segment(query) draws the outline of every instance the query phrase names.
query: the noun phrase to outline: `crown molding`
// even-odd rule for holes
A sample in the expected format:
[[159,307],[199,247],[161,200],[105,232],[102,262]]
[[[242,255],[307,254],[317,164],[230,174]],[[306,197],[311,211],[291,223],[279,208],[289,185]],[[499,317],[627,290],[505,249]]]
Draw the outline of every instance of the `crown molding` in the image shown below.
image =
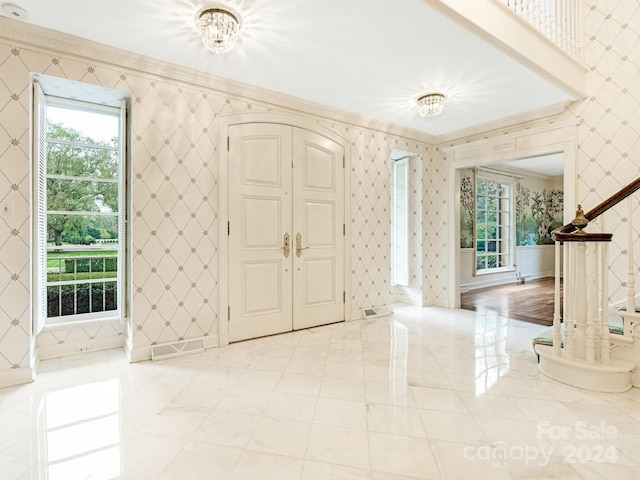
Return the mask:
[[276,108],[298,113],[305,116],[314,116],[330,121],[367,129],[413,141],[435,145],[436,137],[427,133],[377,120],[244,83],[156,59],[52,30],[0,16],[0,38],[18,46],[32,48],[47,54],[53,54],[85,61],[91,64],[100,64],[166,80],[175,81],[238,98],[247,101],[259,103],[271,108]]
[[545,120],[549,123],[553,123],[555,119],[565,112],[573,102],[562,102],[550,106],[493,121],[476,126],[437,136],[435,140],[438,146],[449,146],[455,143],[459,143],[471,138],[475,139],[482,136],[486,138],[502,133],[504,133],[499,130],[519,128],[517,127],[525,128],[533,123]]

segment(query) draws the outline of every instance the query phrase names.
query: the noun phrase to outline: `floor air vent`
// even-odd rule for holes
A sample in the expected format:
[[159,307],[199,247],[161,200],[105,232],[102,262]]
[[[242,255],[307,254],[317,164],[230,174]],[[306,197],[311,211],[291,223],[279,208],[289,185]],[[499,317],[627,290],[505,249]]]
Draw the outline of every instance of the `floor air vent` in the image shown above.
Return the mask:
[[205,352],[204,338],[199,338],[197,339],[193,339],[158,345],[153,345],[151,348],[151,356],[152,360],[160,360],[198,352]]
[[391,313],[390,309],[385,306],[380,307],[375,307],[364,309],[362,311],[362,318],[367,319],[375,318],[390,315]]

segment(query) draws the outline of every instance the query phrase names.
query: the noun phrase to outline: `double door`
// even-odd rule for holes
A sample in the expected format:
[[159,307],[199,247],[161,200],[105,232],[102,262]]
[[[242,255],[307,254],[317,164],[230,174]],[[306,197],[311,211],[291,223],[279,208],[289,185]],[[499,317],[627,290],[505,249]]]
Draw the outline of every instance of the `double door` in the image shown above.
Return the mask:
[[286,125],[265,123],[252,123],[229,127],[229,341],[236,341],[336,322],[344,320],[344,148],[325,136],[306,130]]

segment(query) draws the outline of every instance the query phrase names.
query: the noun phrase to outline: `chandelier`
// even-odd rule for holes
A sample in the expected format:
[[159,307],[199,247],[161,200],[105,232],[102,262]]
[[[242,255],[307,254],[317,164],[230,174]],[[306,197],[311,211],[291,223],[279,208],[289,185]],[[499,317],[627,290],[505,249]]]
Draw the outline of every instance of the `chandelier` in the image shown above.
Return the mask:
[[424,95],[417,99],[417,104],[420,115],[424,117],[434,117],[439,115],[443,112],[446,99],[445,95],[441,93],[430,93]]
[[234,46],[236,40],[241,26],[238,16],[230,11],[220,8],[208,8],[199,13],[196,17],[196,25],[201,35],[201,39],[206,48],[215,53],[222,53],[230,51]]

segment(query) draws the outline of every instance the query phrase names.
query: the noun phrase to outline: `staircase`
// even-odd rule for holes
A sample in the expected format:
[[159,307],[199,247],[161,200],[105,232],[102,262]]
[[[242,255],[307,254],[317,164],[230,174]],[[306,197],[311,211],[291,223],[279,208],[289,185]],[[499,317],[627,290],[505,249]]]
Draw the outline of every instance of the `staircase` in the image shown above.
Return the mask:
[[[633,224],[634,199],[633,194],[640,189],[640,177],[585,214],[579,205],[576,217],[572,222],[554,231],[556,268],[555,275],[555,299],[553,325],[550,338],[543,336],[534,340],[534,348],[539,357],[539,369],[545,375],[560,382],[589,390],[611,392],[623,392],[634,386],[640,388],[640,372],[637,366],[640,362],[640,313],[636,308],[635,276],[637,268],[634,258],[634,241],[637,237]],[[605,233],[605,220],[607,211],[626,224],[628,234],[624,242],[626,246],[627,272],[625,307],[615,313],[621,317],[621,324],[617,327],[610,325],[609,273],[611,266],[609,247],[613,234]],[[564,253],[564,307],[560,316],[560,263],[561,253]],[[600,232],[585,232],[585,227],[594,225],[597,218]],[[620,215],[620,208],[626,208],[625,214]]]

